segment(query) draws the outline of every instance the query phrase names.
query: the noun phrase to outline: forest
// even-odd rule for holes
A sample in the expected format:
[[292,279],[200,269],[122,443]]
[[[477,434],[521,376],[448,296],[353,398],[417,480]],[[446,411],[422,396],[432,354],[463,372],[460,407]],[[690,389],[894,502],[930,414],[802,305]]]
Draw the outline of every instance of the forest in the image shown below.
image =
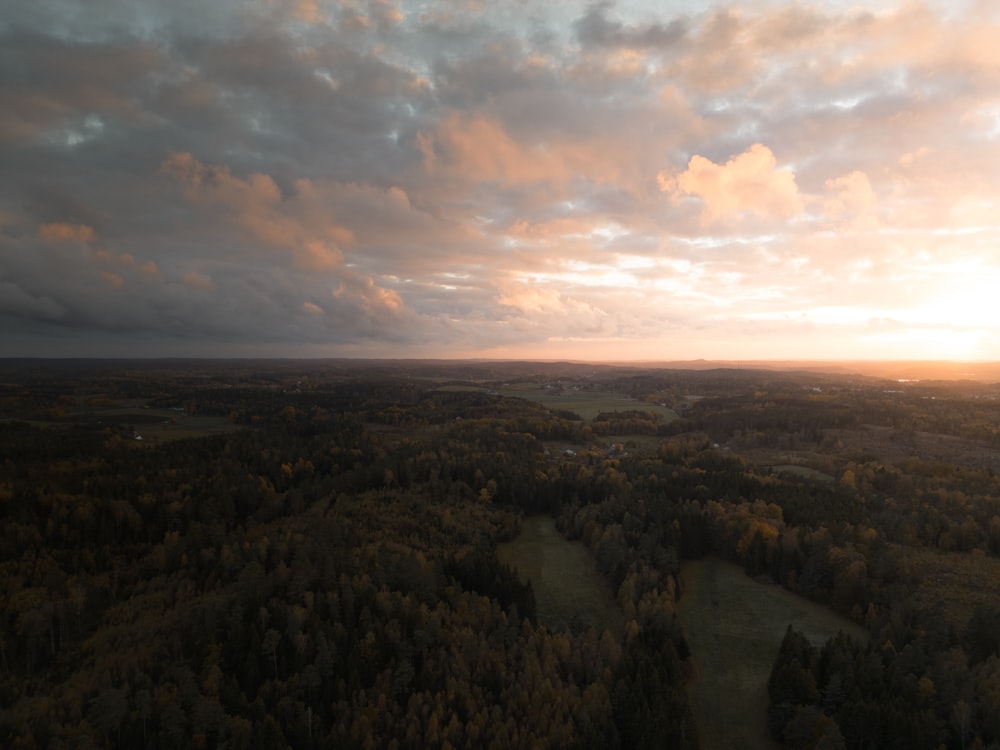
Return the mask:
[[[837,372],[730,368],[686,369],[559,363],[476,362],[0,360],[0,745],[9,748],[700,748],[687,687],[695,668],[677,612],[684,596],[681,563],[713,555],[737,563],[751,576],[837,610],[867,629],[867,643],[842,636],[818,644],[789,628],[768,682],[768,726],[774,741],[787,748],[1000,748],[1000,384],[964,380],[908,381]],[[550,629],[537,620],[534,588],[496,557],[496,546],[515,537],[526,515],[550,514],[563,535],[587,545],[624,615],[621,632],[587,626]],[[631,404],[585,418],[565,407],[566,395],[613,394]]]

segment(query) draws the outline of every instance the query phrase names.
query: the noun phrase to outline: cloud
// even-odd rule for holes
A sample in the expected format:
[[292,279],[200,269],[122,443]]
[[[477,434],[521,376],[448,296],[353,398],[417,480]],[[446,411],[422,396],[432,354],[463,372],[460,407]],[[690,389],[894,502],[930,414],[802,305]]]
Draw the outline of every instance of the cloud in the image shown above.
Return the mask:
[[861,171],[854,171],[848,174],[828,180],[825,187],[834,195],[825,201],[824,213],[829,217],[841,220],[853,228],[870,227],[875,225],[878,200],[867,175]]
[[45,240],[56,242],[77,242],[84,243],[91,242],[94,238],[93,228],[85,225],[64,223],[50,223],[39,226],[38,231],[38,235]]
[[513,139],[499,122],[483,116],[467,116],[456,113],[448,117],[433,134],[421,134],[419,142],[429,172],[444,169],[470,182],[497,182],[508,185],[530,182],[559,182],[568,178],[570,173],[565,164],[543,143],[524,145]]
[[292,196],[284,197],[273,179],[267,175],[255,173],[245,179],[235,178],[225,166],[206,166],[188,154],[171,154],[163,163],[160,169],[184,184],[186,200],[200,208],[215,211],[222,209],[226,218],[237,227],[264,244],[289,250],[297,263],[306,268],[317,270],[336,268],[344,262],[341,247],[354,239],[350,231],[331,222],[324,216],[322,206],[318,205],[313,184],[308,180],[297,181]]
[[929,149],[923,146],[913,151],[905,153],[899,157],[898,162],[900,165],[907,166],[913,164],[928,154]]
[[662,171],[658,177],[660,189],[677,202],[692,196],[702,203],[701,220],[706,224],[736,220],[752,215],[768,219],[787,219],[800,214],[804,207],[792,170],[778,167],[776,160],[770,149],[760,144],[755,144],[746,151],[730,159],[724,164],[717,164],[699,154],[691,157],[686,170],[674,176]]
[[104,248],[94,251],[93,257],[98,260],[126,269],[139,271],[140,273],[154,275],[159,273],[159,269],[155,262],[151,261],[139,262],[129,253],[116,254]]
[[833,324],[816,310],[882,310],[895,321],[918,300],[931,300],[950,257],[979,258],[977,277],[993,279],[1000,193],[992,165],[1000,163],[1000,72],[996,39],[1000,19],[988,3],[891,2],[870,10],[833,0],[718,3],[709,8],[632,1],[482,3],[297,0],[293,2],[127,3],[118,0],[52,0],[7,8],[0,31],[0,147],[0,306],[5,340],[98,347],[119,352],[162,351],[390,354],[583,351],[589,340],[601,351],[703,355],[739,346],[778,347],[782,336],[830,352],[851,352],[860,326],[853,317],[823,340],[817,333]]
[[212,289],[214,285],[211,278],[196,271],[190,271],[182,275],[180,282],[190,288],[206,290]]
[[17,284],[7,281],[0,281],[0,315],[13,316],[19,318],[53,320],[59,320],[64,314],[64,308],[48,296],[36,296],[28,292]]
[[115,288],[120,288],[124,286],[125,282],[124,278],[117,274],[111,272],[103,271],[99,273],[101,277],[108,286]]
[[580,19],[575,22],[574,27],[578,40],[585,46],[595,45],[602,47],[628,47],[639,48],[650,47],[659,48],[679,43],[685,39],[688,29],[688,21],[683,17],[676,18],[667,23],[649,22],[643,24],[627,25],[623,22],[610,20],[607,16],[608,10],[612,7],[612,3],[596,3],[591,5]]
[[497,299],[500,309],[499,314],[506,325],[523,334],[536,336],[543,339],[555,336],[605,336],[614,331],[615,321],[605,311],[585,301],[554,288],[517,280],[505,284]]

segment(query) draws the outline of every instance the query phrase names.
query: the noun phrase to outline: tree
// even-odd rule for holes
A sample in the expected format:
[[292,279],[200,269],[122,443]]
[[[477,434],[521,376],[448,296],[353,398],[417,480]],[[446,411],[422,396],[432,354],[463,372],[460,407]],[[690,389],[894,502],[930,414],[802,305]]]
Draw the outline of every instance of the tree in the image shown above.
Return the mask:
[[273,628],[269,628],[265,633],[261,643],[261,653],[272,658],[274,674],[274,679],[277,680],[277,650],[281,640],[281,636],[279,632]]
[[120,731],[121,725],[128,711],[128,705],[127,696],[124,690],[113,688],[105,688],[98,693],[96,697],[91,700],[87,714],[88,721],[99,731],[106,740],[108,734],[112,732],[118,733],[120,742]]
[[964,634],[964,643],[972,664],[982,661],[992,655],[1000,655],[1000,607],[995,607],[984,605],[978,608],[971,617]]
[[959,739],[962,750],[966,748],[966,743],[970,736],[972,731],[972,722],[973,714],[972,709],[968,703],[964,700],[959,700],[953,707],[950,716],[951,725],[954,729]]

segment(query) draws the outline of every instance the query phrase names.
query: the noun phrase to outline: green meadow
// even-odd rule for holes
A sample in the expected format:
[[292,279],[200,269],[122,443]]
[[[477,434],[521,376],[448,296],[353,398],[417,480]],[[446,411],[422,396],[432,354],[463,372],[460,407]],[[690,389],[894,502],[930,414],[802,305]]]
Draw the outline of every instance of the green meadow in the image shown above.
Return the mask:
[[608,627],[615,635],[620,635],[623,627],[623,615],[615,600],[609,582],[598,571],[592,555],[582,542],[572,542],[565,539],[556,528],[554,519],[547,516],[530,516],[523,520],[521,533],[512,541],[498,546],[497,555],[502,562],[516,569],[522,580],[530,581],[534,591],[539,622],[554,630],[593,625],[598,632]]
[[825,607],[802,598],[777,585],[759,583],[746,576],[742,567],[714,558],[685,563],[682,568],[683,596],[681,600],[680,620],[694,658],[695,676],[689,689],[703,750],[773,750],[779,746],[770,739],[765,722],[768,704],[767,681],[788,624],[804,633],[813,645],[820,647],[840,630],[855,638],[867,640],[867,632],[856,624]]
[[133,429],[144,441],[163,442],[230,432],[244,428],[244,426],[232,423],[227,417],[219,415],[190,415],[169,409],[129,406],[125,407],[114,406],[89,408],[85,411],[73,412],[55,419],[30,421],[34,426],[55,428],[76,425],[98,428],[112,427]]
[[772,466],[774,471],[780,473],[785,472],[806,478],[821,481],[832,482],[836,479],[829,474],[801,465],[788,464]]
[[676,412],[668,407],[636,400],[623,395],[607,391],[595,390],[553,389],[534,385],[528,386],[513,386],[500,390],[503,395],[523,398],[537,402],[555,411],[570,411],[578,415],[585,421],[592,421],[599,413],[636,410],[657,414],[665,423],[679,418]]
[[[689,689],[703,750],[775,750],[779,746],[770,739],[766,725],[768,677],[788,624],[805,634],[817,647],[841,630],[855,638],[868,639],[865,629],[825,607],[802,598],[777,585],[759,583],[746,576],[742,567],[714,558],[685,563],[682,569],[683,595],[680,605],[680,621],[692,652],[695,673]],[[619,635],[624,621],[607,580],[597,570],[592,556],[582,543],[567,541],[556,529],[554,519],[544,516],[525,517],[520,535],[512,541],[498,546],[498,559],[516,569],[523,580],[530,580],[534,589],[539,621],[553,630],[591,625],[600,630],[606,627]]]

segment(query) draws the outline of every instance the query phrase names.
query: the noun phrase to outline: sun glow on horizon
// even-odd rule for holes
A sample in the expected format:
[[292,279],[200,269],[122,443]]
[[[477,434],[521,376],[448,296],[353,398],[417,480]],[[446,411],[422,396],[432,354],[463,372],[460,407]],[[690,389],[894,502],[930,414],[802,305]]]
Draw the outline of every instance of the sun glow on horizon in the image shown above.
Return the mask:
[[878,332],[869,335],[867,339],[900,348],[915,359],[966,360],[988,358],[990,353],[988,343],[996,343],[995,317],[998,309],[997,296],[1000,285],[1000,274],[996,269],[985,266],[978,258],[972,261],[962,260],[938,265],[932,269],[938,279],[923,299],[897,311],[895,318],[903,325],[899,330]]
[[915,319],[922,323],[977,327],[991,323],[999,308],[997,296],[1000,292],[1000,272],[994,269],[986,268],[980,263],[952,263],[940,269],[943,278],[935,286],[935,291],[915,307]]
[[862,340],[880,348],[886,354],[886,358],[919,361],[927,360],[944,361],[974,361],[988,358],[982,356],[983,343],[989,338],[989,331],[982,329],[958,329],[949,327],[908,328],[890,332],[879,332],[861,336]]

